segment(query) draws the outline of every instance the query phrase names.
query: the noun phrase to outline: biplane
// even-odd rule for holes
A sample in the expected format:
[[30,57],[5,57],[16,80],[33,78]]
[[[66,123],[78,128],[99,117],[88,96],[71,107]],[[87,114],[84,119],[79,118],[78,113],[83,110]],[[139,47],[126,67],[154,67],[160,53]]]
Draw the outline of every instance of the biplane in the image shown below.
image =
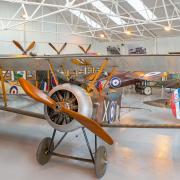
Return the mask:
[[[153,82],[160,81],[161,79],[161,72],[151,72],[147,73],[138,71],[132,72],[124,71],[118,71],[114,68],[112,69],[114,70],[108,73],[108,72],[103,73],[97,81],[97,88],[100,90],[107,81],[106,81],[109,77],[108,85],[107,83],[108,88],[113,89],[115,89],[125,87],[130,85],[134,85],[135,87],[136,92],[140,92],[142,94],[148,95],[152,94],[152,88],[146,84],[150,81]],[[95,73],[91,74],[90,74],[83,78],[81,79],[84,79],[80,81],[88,80],[92,80]]]
[[[64,158],[68,158],[77,160],[90,162],[94,163],[96,175],[99,178],[105,174],[107,163],[107,154],[105,146],[97,147],[97,137],[98,137],[108,144],[113,145],[113,140],[111,137],[102,127],[130,127],[143,128],[148,127],[155,128],[159,127],[172,128],[180,128],[180,126],[176,125],[126,125],[118,124],[120,116],[119,115],[121,105],[117,102],[121,98],[119,94],[113,91],[104,91],[105,87],[104,86],[100,92],[95,87],[96,83],[102,72],[106,69],[110,74],[106,80],[105,86],[113,76],[114,68],[115,67],[120,71],[126,70],[131,72],[142,71],[148,73],[153,71],[158,72],[171,71],[180,72],[180,60],[178,55],[149,55],[143,56],[141,55],[125,56],[116,55],[110,56],[78,55],[61,55],[57,56],[16,57],[0,57],[0,64],[1,70],[6,71],[10,69],[17,71],[25,70],[29,71],[36,70],[50,70],[55,80],[56,86],[52,88],[48,95],[38,89],[28,81],[23,78],[19,78],[19,82],[26,93],[31,97],[37,101],[44,103],[44,116],[48,123],[53,127],[54,131],[51,138],[47,138],[43,139],[38,148],[37,153],[37,161],[42,165],[46,164],[50,159],[52,155]],[[93,78],[86,86],[77,85],[72,83],[59,84],[59,83],[54,70],[60,69],[63,63],[66,67],[73,68],[72,59],[83,59],[89,62],[96,67],[100,67],[98,71]],[[67,134],[80,128],[81,128],[83,133],[90,153],[91,159],[82,158],[60,154],[55,151]],[[95,156],[93,155],[85,129],[86,128],[95,134]],[[57,131],[65,132],[60,140],[55,145],[54,142],[55,136]],[[37,117],[34,113],[27,113],[13,109],[13,112],[24,114]],[[179,103],[179,95],[173,99],[173,103]],[[1,82],[3,87],[4,77],[1,75]],[[10,110],[6,106],[3,110]],[[108,122],[105,118],[109,118]],[[110,61],[109,65],[106,64]],[[5,93],[4,96],[4,101],[5,100]]]

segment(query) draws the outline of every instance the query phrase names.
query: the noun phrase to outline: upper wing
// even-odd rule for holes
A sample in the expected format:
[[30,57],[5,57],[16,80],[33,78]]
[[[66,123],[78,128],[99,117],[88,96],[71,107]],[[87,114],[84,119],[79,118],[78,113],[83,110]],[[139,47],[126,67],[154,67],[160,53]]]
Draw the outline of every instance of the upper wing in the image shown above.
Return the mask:
[[71,68],[75,66],[72,63],[72,59],[75,58],[79,59],[82,58],[90,62],[91,62],[92,66],[97,67],[99,67],[106,58],[110,60],[106,68],[106,70],[107,70],[111,71],[112,67],[116,67],[117,70],[124,71],[132,71],[155,72],[180,72],[180,56],[178,55],[137,55],[125,56],[117,55],[109,56],[111,55],[101,56],[79,55],[62,55],[58,56],[47,56],[25,57],[0,57],[0,66],[4,70],[49,70],[48,61],[46,61],[50,59],[55,69],[59,69],[60,65],[65,64],[67,68]]

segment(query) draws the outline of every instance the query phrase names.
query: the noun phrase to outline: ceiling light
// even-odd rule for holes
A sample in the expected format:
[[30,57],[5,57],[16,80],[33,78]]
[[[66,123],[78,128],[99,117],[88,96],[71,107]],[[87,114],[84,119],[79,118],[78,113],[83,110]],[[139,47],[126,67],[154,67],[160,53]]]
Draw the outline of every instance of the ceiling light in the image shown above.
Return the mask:
[[127,31],[129,30],[125,31],[125,32],[127,35],[131,35],[131,31]]
[[28,19],[28,15],[25,13],[23,13],[22,16],[23,19]]
[[82,12],[78,10],[70,10],[72,9],[68,10],[73,14],[75,15],[85,22],[92,27],[97,29],[100,28],[101,28],[101,26],[93,20],[87,16]]
[[102,32],[100,35],[101,38],[104,38],[105,36]]
[[171,30],[171,26],[166,26],[164,27],[165,31],[170,31]]

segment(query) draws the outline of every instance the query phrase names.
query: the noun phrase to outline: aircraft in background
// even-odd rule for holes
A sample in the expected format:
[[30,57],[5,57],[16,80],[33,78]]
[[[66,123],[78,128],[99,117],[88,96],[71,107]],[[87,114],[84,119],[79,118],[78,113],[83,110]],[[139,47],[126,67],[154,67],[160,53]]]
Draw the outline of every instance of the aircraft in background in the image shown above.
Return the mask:
[[[160,81],[162,73],[160,72],[151,72],[147,73],[138,71],[132,72],[118,71],[114,66],[114,70],[110,72],[103,72],[99,78],[99,79],[96,80],[96,87],[100,92],[104,86],[108,87],[110,89],[115,89],[125,87],[131,85],[135,85],[135,89],[137,93],[139,91],[143,93],[141,94],[150,95],[152,92],[152,88],[144,83],[146,83],[146,81],[152,81],[157,82],[155,81]],[[77,82],[80,84],[88,83],[88,82],[93,80],[96,74],[97,73],[94,73],[90,74],[82,76],[76,78],[76,82]],[[107,79],[109,79],[108,83],[106,85]]]
[[[168,89],[176,89],[180,88],[180,79],[173,79],[169,80],[163,81],[159,83],[161,87]],[[169,92],[171,92],[170,90]]]

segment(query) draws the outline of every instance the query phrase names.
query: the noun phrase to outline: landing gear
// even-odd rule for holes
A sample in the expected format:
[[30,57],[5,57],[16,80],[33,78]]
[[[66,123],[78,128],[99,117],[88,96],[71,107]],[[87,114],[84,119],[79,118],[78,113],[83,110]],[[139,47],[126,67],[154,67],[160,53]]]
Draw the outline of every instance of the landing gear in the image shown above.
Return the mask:
[[97,150],[95,154],[95,169],[96,177],[99,178],[103,177],[106,171],[107,165],[107,152],[105,147],[104,146],[100,146]]
[[84,136],[89,152],[91,158],[88,159],[79,157],[71,156],[63,154],[56,153],[55,151],[62,141],[66,136],[69,133],[65,132],[64,134],[56,144],[55,146],[54,141],[56,133],[56,132],[55,128],[53,132],[52,138],[47,137],[43,139],[39,145],[36,155],[37,162],[42,165],[44,165],[48,163],[52,156],[57,156],[62,158],[66,158],[76,160],[93,163],[94,165],[96,177],[99,178],[103,177],[106,171],[107,165],[107,152],[105,147],[103,146],[99,146],[101,147],[97,148],[97,136],[95,136],[95,155],[93,155],[92,149],[91,149],[89,141],[85,130],[83,126],[82,131]]
[[39,145],[38,148],[36,155],[36,158],[39,164],[44,165],[49,162],[50,158],[51,160],[51,155],[49,147],[50,147],[51,147],[51,150],[54,149],[54,143],[52,142],[51,146],[50,146],[51,140],[51,138],[47,137],[43,139]]
[[149,86],[148,81],[142,81],[135,84],[135,91],[138,93],[146,95],[151,95],[152,93],[152,88]]
[[143,93],[146,95],[151,95],[152,93],[152,88],[147,86],[147,87],[144,88]]

